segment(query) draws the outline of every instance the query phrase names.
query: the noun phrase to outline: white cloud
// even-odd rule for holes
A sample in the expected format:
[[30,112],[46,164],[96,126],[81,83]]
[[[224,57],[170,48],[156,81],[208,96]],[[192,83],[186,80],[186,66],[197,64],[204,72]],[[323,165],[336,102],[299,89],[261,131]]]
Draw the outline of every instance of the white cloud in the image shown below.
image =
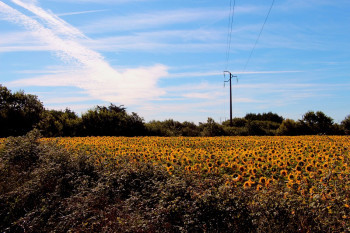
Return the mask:
[[[206,71],[204,72],[191,72],[173,73],[169,73],[168,78],[181,78],[196,77],[215,76],[223,76],[223,72],[213,71]],[[231,73],[235,75],[242,74],[274,74],[293,73],[297,73],[302,72],[304,71],[300,71],[294,70],[296,71],[232,71]]]
[[68,103],[81,102],[93,100],[93,98],[89,97],[77,97],[71,96],[73,97],[61,97],[47,98],[44,100],[45,104],[46,107],[46,105],[61,104]]
[[69,16],[74,15],[87,14],[96,13],[108,11],[109,10],[87,10],[89,11],[85,11],[69,12],[57,14],[57,16]]
[[86,38],[86,36],[82,34],[79,30],[70,25],[63,20],[58,17],[51,12],[50,11],[46,11],[36,5],[37,3],[36,1],[28,0],[24,1],[18,0],[13,0],[11,1],[18,5],[33,13],[41,19],[46,23],[48,27],[52,29],[56,35],[67,36],[67,37],[72,39],[79,38]]
[[143,29],[156,28],[161,27],[167,25],[192,22],[193,21],[219,17],[222,18],[222,11],[216,10],[211,10],[206,12],[207,14],[198,9],[197,10],[191,9],[180,9],[182,10],[162,11],[156,11],[154,12],[133,14],[124,16],[119,16],[106,18],[96,21],[89,23],[86,27],[82,27],[83,31],[90,32],[99,33],[113,30],[114,31],[134,31],[140,29],[145,30]]
[[9,21],[25,27],[26,29],[30,31],[43,43],[50,47],[50,50],[55,51],[59,58],[70,65],[75,65],[75,70],[57,74],[40,76],[35,78],[18,80],[12,82],[10,85],[26,86],[74,86],[85,90],[94,98],[110,102],[114,102],[126,104],[131,104],[141,100],[146,101],[150,99],[159,97],[166,92],[156,86],[158,79],[167,75],[167,68],[163,65],[155,65],[151,67],[142,67],[134,69],[127,69],[123,71],[119,71],[111,67],[100,54],[79,43],[79,39],[86,37],[76,29],[51,13],[45,11],[31,2],[25,2],[17,0],[13,0],[13,2],[25,8],[44,20],[48,27],[44,26],[37,21],[27,16],[0,1],[0,13]]
[[[105,4],[124,4],[137,2],[150,1],[152,0],[104,0],[102,3]],[[64,2],[81,3],[97,3],[101,4],[101,1],[102,0],[51,0],[49,1]]]
[[[145,13],[137,13],[120,16],[109,17],[98,20],[96,20],[81,28],[83,31],[91,33],[100,33],[114,31],[112,32],[121,31],[132,31],[159,28],[166,26],[180,24],[185,25],[191,22],[199,22],[202,26],[199,28],[204,28],[213,23],[221,20],[225,20],[228,14],[228,10],[216,8],[217,9],[201,8],[183,8],[183,9],[156,11]],[[255,12],[260,8],[254,7],[238,7],[237,11],[241,13],[250,13]]]

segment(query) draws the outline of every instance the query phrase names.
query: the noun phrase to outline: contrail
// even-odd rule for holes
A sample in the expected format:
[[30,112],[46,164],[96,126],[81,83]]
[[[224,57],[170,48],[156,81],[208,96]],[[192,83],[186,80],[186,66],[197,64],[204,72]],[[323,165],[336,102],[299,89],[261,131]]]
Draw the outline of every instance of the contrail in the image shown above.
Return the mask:
[[43,25],[38,21],[27,16],[15,9],[0,1],[0,12],[5,20],[21,26],[25,28],[36,36],[42,42],[48,45],[52,51],[56,52],[57,56],[64,62],[78,65],[76,71],[63,74],[41,76],[37,78],[13,81],[14,84],[29,85],[35,86],[39,85],[44,86],[75,86],[84,89],[92,96],[98,99],[111,102],[122,102],[124,104],[131,103],[137,99],[146,101],[164,94],[165,92],[157,87],[157,80],[161,77],[167,76],[167,68],[163,65],[155,65],[151,67],[128,69],[122,72],[116,70],[109,65],[104,59],[102,55],[84,46],[77,42],[80,38],[87,38],[84,34],[53,14],[48,12],[37,6],[33,2],[29,3],[25,3],[19,0],[12,0],[12,2],[25,9],[33,13],[43,21],[47,27]]
[[53,29],[57,34],[60,34],[68,36],[70,38],[83,38],[87,39],[87,37],[77,29],[73,27],[52,13],[48,12],[37,6],[32,3],[28,3],[18,0],[12,0],[12,2],[35,14],[37,16],[45,21],[49,27]]

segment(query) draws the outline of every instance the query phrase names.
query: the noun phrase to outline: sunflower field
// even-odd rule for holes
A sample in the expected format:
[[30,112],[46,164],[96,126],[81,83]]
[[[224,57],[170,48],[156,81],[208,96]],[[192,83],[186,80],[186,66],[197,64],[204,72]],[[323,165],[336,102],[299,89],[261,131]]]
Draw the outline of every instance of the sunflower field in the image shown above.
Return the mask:
[[[170,174],[177,173],[195,173],[202,176],[215,175],[223,177],[228,186],[241,186],[247,189],[253,188],[258,190],[265,189],[277,184],[285,186],[285,196],[290,192],[296,192],[306,199],[311,199],[316,196],[325,199],[331,199],[336,196],[338,190],[350,190],[350,183],[344,183],[344,179],[349,176],[350,168],[349,151],[350,141],[348,136],[299,136],[295,137],[204,137],[136,137],[132,138],[124,137],[83,137],[51,139],[41,139],[45,141],[53,141],[73,152],[78,151],[88,152],[98,166],[117,166],[119,159],[127,157],[129,161],[136,163],[147,161],[163,166]],[[350,205],[350,200],[344,200],[344,206]]]
[[[127,157],[134,162],[146,161],[162,165],[170,174],[182,172],[187,173],[197,173],[204,176],[211,174],[222,176],[227,180],[227,184],[235,186],[253,187],[258,189],[267,188],[272,184],[282,182],[289,188],[297,188],[302,195],[313,194],[319,185],[326,186],[341,185],[343,178],[349,175],[350,167],[349,152],[350,140],[349,136],[309,136],[287,137],[275,137],[270,137],[188,137],[136,137],[132,138],[124,137],[82,137],[53,139],[49,137],[41,141],[53,141],[71,151],[88,152],[95,161],[96,165],[109,166],[117,166],[118,159]],[[343,187],[349,189],[349,185]]]

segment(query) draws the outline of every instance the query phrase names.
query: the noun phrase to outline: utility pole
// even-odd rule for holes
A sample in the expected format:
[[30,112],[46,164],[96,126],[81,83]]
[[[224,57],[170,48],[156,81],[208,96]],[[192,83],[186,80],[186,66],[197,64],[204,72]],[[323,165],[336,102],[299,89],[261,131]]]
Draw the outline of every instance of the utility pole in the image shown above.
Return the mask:
[[230,71],[224,71],[224,75],[225,73],[229,73],[230,77],[229,80],[223,82],[229,82],[230,84],[230,124],[231,128],[233,126],[232,115],[232,81],[231,83],[232,77],[238,78],[237,77],[237,76],[232,75]]

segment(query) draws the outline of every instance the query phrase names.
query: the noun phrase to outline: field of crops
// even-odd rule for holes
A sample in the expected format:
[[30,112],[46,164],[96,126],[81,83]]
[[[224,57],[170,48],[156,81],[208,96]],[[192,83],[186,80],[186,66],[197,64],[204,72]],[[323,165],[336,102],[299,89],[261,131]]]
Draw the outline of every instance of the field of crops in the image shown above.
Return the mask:
[[[181,228],[185,232],[298,232],[350,232],[350,201],[349,136],[253,137],[104,137],[40,138],[41,144],[35,143],[41,135],[33,133],[20,138],[10,138],[5,146],[5,139],[0,139],[0,152],[2,156],[1,183],[4,207],[0,214],[14,213],[11,218],[0,227],[16,226],[17,222],[28,225],[28,229],[33,226],[47,227],[48,231],[57,231],[56,226],[64,225],[65,232],[69,229],[82,232],[101,231],[105,229],[118,229],[114,232],[157,232],[151,230],[167,227],[166,232],[173,232]],[[51,216],[49,225],[46,220],[41,220],[42,212],[46,207],[51,202],[53,207],[47,208],[46,215]],[[57,218],[55,210],[59,206],[60,214],[66,218]],[[19,212],[23,209],[30,209],[30,214]],[[38,219],[43,222],[35,225]]]
[[74,138],[42,139],[46,141],[54,141],[72,151],[85,151],[91,155],[97,165],[110,166],[117,166],[118,160],[126,156],[131,162],[149,161],[162,165],[169,173],[188,172],[197,173],[204,176],[211,174],[222,176],[226,181],[227,185],[258,189],[267,189],[273,184],[285,185],[286,190],[297,192],[304,197],[311,198],[318,194],[324,199],[331,199],[336,196],[339,189],[350,189],[349,182],[342,182],[349,177],[349,154],[350,138],[346,136],[301,136],[299,137],[238,137],[194,138],[180,137],[176,138],[152,137],[137,137],[133,138],[119,137],[88,137]]

